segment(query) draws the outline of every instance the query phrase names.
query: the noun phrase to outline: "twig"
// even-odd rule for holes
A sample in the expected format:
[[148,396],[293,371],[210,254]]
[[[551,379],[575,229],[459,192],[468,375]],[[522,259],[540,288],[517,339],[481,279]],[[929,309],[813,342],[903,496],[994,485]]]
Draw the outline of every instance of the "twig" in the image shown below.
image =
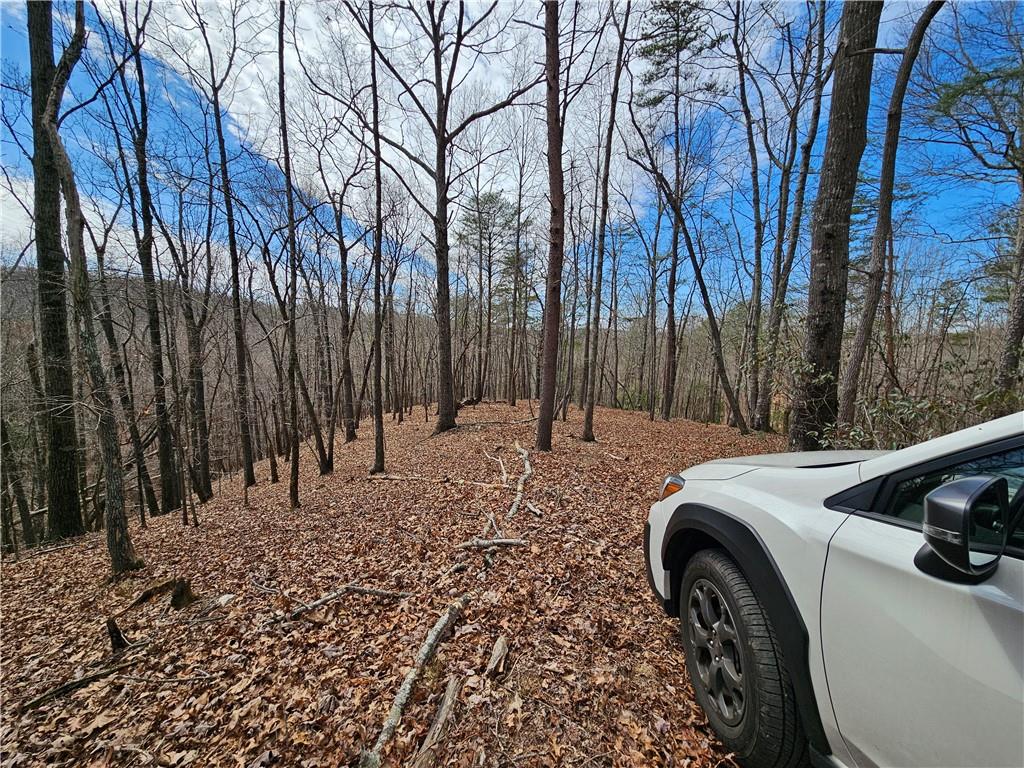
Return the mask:
[[281,590],[277,588],[264,585],[258,581],[254,576],[251,580],[252,585],[259,591],[268,594],[279,595],[281,594]]
[[458,549],[489,549],[493,547],[498,547],[507,546],[511,547],[520,546],[526,546],[528,542],[522,539],[485,539],[476,538],[462,543],[457,546]]
[[526,502],[527,509],[537,517],[543,517],[543,512],[531,502]]
[[397,693],[381,732],[372,750],[362,752],[359,763],[359,768],[378,768],[381,764],[381,752],[393,735],[401,719],[405,707],[412,693],[413,688],[423,668],[434,656],[441,639],[449,628],[461,615],[468,605],[470,596],[464,595],[448,606],[435,623],[417,653],[414,666],[406,675]]
[[485,451],[484,455],[488,458],[498,463],[501,473],[503,486],[508,484],[508,474],[502,458],[499,456],[492,456]]
[[375,475],[372,475],[365,478],[372,481],[382,481],[386,480],[410,482],[427,482],[441,484],[470,485],[482,487],[495,488],[503,488],[508,486],[504,483],[499,483],[447,478],[432,478],[420,476]]
[[502,539],[504,536],[499,527],[493,513],[488,512],[487,515],[488,523],[488,527],[485,527],[484,535],[487,535],[489,529],[493,529],[495,536]]
[[406,592],[397,592],[365,587],[355,584],[348,584],[309,604],[304,604],[287,615],[288,620],[294,621],[303,614],[316,609],[339,598],[344,595],[351,593],[399,599],[410,597],[412,593]]

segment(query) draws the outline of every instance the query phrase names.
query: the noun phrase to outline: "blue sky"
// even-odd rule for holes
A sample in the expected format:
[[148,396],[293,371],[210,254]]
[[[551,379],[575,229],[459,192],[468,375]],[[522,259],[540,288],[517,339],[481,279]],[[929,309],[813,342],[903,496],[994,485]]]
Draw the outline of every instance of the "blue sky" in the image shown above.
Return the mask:
[[[949,175],[924,176],[916,171],[926,162],[953,168],[967,161],[963,150],[921,142],[925,137],[908,123],[899,158],[898,183],[909,184],[919,196],[914,237],[902,237],[898,246],[909,254],[944,249],[952,264],[969,270],[986,244],[960,243],[984,234],[983,220],[996,206],[1013,204],[1018,194],[1012,183],[961,183]],[[151,104],[151,147],[173,147],[183,159],[202,155],[197,137],[181,129],[170,116],[173,106],[194,126],[202,125],[201,96],[171,67],[158,59],[146,58],[147,86]],[[111,210],[115,204],[109,170],[95,154],[89,142],[101,143],[103,106],[98,102],[69,119],[69,143],[84,192],[97,201],[104,200]],[[880,156],[887,98],[897,57],[889,56],[877,63],[873,91],[869,147],[862,165],[862,176],[874,177]],[[0,43],[6,78],[12,67],[27,75],[28,59],[24,5],[2,1],[0,5]],[[239,136],[245,135],[251,114],[234,121],[228,111],[232,176],[240,179],[252,174],[275,180],[275,187],[281,183],[275,163],[244,151]],[[886,6],[880,45],[899,47],[923,4],[893,2]],[[30,178],[31,167],[5,131],[2,149],[4,166],[13,177]],[[74,75],[66,105],[93,91],[89,76],[81,64]],[[5,233],[15,233],[23,216],[6,196],[3,213]],[[741,194],[732,197],[733,212],[749,237],[749,208]],[[15,130],[27,146],[32,142],[26,114],[15,120]],[[17,100],[6,88],[3,95],[5,109],[9,113]],[[823,147],[828,113],[824,113],[818,137],[819,150]],[[261,96],[251,93],[240,102],[247,111]],[[95,27],[95,11],[87,4],[88,24]],[[720,279],[727,284],[729,267],[720,266]],[[67,36],[57,28],[54,33],[58,47]],[[5,234],[4,257],[8,259],[12,245]],[[100,33],[93,32],[91,45],[100,44]],[[941,12],[935,28],[941,26],[948,7]],[[970,15],[977,10],[967,5],[961,11]],[[983,60],[991,53],[980,49],[977,56]],[[265,77],[272,81],[276,72],[268,72]],[[238,184],[238,191],[244,194],[245,184]],[[545,209],[541,204],[536,211],[541,216]],[[1024,4],[1015,10],[1024,15]]]

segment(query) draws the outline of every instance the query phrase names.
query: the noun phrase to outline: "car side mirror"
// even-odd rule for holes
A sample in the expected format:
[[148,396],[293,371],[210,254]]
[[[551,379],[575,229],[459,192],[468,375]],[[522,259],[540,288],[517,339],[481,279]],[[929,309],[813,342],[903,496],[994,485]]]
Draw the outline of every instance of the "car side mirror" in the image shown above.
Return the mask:
[[1008,524],[1008,487],[1006,479],[980,475],[949,482],[932,491],[925,497],[923,531],[925,543],[915,558],[915,563],[920,570],[937,577],[962,583],[978,583],[989,577],[995,570],[1005,547]]

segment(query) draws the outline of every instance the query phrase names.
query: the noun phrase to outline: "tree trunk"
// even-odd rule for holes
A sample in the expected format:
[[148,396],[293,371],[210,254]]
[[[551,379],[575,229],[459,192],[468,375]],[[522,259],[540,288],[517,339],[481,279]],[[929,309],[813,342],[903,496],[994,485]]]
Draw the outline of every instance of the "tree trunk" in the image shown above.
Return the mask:
[[79,462],[65,291],[64,262],[60,231],[60,187],[44,116],[54,76],[52,21],[52,6],[50,2],[28,2],[27,18],[31,73],[34,189],[34,227],[40,310],[40,345],[43,364],[46,399],[47,448],[46,477],[49,538],[59,539],[84,533],[79,494]]
[[[8,487],[12,489],[15,505],[17,506],[22,529],[23,541],[27,547],[34,547],[37,543],[28,503],[23,486],[20,465],[10,443],[8,426],[5,418],[0,417],[0,471],[2,478],[0,484],[5,492]],[[14,540],[12,522],[12,542]]]
[[[237,246],[236,227],[223,120],[221,112],[219,88],[213,88],[212,93],[212,104],[220,164],[221,184],[224,205],[231,273],[232,326],[234,342],[234,354],[236,367],[235,396],[245,487],[255,485],[252,442],[249,411],[249,394],[246,345],[241,309],[240,284],[240,259]],[[211,53],[211,77],[213,67]]]
[[596,399],[598,356],[603,264],[609,204],[609,174],[620,81],[624,63],[625,42],[631,7],[631,1],[627,1],[621,26],[617,18],[613,18],[618,34],[618,45],[610,99],[610,105],[604,151],[604,159],[600,182],[600,219],[597,233],[593,325],[588,377],[587,395],[582,440],[591,442],[595,440],[593,428],[593,417]]
[[[369,17],[368,24],[371,48],[371,86],[374,151],[374,179],[375,187],[374,210],[374,245],[373,249],[374,273],[374,319],[373,323],[374,345],[374,386],[373,390],[374,424],[374,461],[370,474],[380,474],[385,472],[384,438],[383,430],[382,365],[383,346],[382,341],[381,271],[383,228],[382,205],[382,183],[378,87],[377,89],[376,48],[374,34],[374,4],[371,0],[369,7]],[[439,415],[438,428],[440,432],[442,420]]]
[[1019,206],[1015,250],[1015,263],[1016,279],[1012,281],[1013,289],[1009,306],[1005,337],[994,383],[998,399],[995,410],[998,415],[1012,413],[1020,407],[1021,397],[1020,393],[1021,381],[1020,369],[1022,346],[1024,342],[1024,176],[1019,181],[1021,192]]
[[804,356],[798,384],[790,433],[790,444],[794,449],[813,450],[824,447],[826,431],[836,422],[838,403],[838,381],[847,294],[850,220],[859,167],[867,137],[867,120],[874,54],[866,51],[875,46],[883,3],[874,1],[844,4],[840,29],[828,131],[811,231],[811,262]]
[[[826,8],[824,0],[819,0],[816,22],[815,61],[815,75],[812,99],[812,112],[806,136],[800,148],[801,158],[794,197],[793,210],[785,238],[785,254],[783,258],[781,228],[777,238],[773,267],[773,282],[766,341],[758,388],[758,398],[754,421],[754,429],[771,432],[771,405],[774,373],[789,281],[796,254],[802,224],[807,185],[813,152],[820,121],[821,105],[825,82],[824,63],[826,33],[825,18]],[[790,135],[793,142],[797,142],[799,110],[795,110],[790,117]],[[779,197],[788,201],[788,178]],[[784,207],[780,201],[780,216],[784,215]]]
[[892,213],[897,155],[901,128],[903,101],[917,57],[929,25],[944,4],[944,0],[936,0],[928,4],[915,25],[908,39],[890,96],[880,174],[877,212],[872,241],[867,283],[862,309],[841,386],[839,403],[838,424],[851,425],[854,420],[855,403],[861,370],[872,335],[879,302],[881,297],[887,257],[887,247],[892,229]]
[[65,199],[67,232],[72,273],[72,295],[81,330],[80,338],[84,351],[98,413],[98,434],[106,478],[105,511],[108,549],[114,575],[142,567],[142,561],[136,556],[129,534],[123,494],[123,477],[118,430],[112,401],[96,343],[89,292],[84,239],[84,218],[71,164],[58,132],[57,112],[67,81],[85,46],[84,3],[77,2],[75,8],[75,30],[56,69],[44,112],[44,119],[57,173]]
[[139,195],[138,206],[143,229],[137,243],[144,288],[150,349],[150,366],[153,383],[161,493],[161,512],[165,514],[178,509],[182,502],[178,484],[170,422],[166,401],[166,390],[160,322],[153,262],[153,206],[148,175],[147,143],[148,139],[148,107],[141,51],[137,49],[134,54],[137,87],[139,95],[139,110],[132,132]]
[[561,310],[561,296],[564,253],[565,198],[562,159],[562,133],[560,101],[559,4],[553,0],[544,3],[547,152],[550,210],[548,268],[547,272],[543,321],[543,362],[536,442],[536,450],[550,451],[554,413]]
[[[285,83],[284,32],[285,28],[285,1],[280,0],[278,26],[278,62],[279,68],[278,87],[280,124],[287,212],[287,241],[289,263],[287,332],[289,351],[288,374],[289,400],[289,451],[290,455],[289,500],[292,509],[299,508],[299,440],[297,375],[298,369],[298,357],[296,327],[297,321],[297,269],[298,259],[295,228],[294,190],[292,185],[291,164],[288,140]],[[307,403],[309,398],[306,392]]]

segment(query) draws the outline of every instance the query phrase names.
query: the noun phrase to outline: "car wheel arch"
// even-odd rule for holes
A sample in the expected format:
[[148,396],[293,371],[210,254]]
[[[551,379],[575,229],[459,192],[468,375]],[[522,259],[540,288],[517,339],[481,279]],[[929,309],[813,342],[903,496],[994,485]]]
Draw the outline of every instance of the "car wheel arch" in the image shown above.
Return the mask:
[[730,556],[746,577],[771,618],[792,683],[798,709],[813,754],[823,756],[831,753],[820,717],[810,674],[808,653],[809,637],[804,621],[779,569],[763,541],[754,529],[745,522],[721,510],[699,504],[685,503],[676,508],[666,526],[662,542],[662,565],[670,574],[670,594],[664,608],[673,615],[678,615],[679,592],[686,564],[698,552],[704,549],[720,549]]

